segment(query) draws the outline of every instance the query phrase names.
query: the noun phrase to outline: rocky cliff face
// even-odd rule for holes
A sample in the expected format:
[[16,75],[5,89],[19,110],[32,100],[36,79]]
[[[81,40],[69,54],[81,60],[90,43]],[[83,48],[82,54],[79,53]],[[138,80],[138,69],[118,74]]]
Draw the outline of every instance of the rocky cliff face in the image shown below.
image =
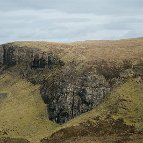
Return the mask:
[[89,111],[99,104],[108,94],[110,91],[110,87],[108,83],[102,75],[98,75],[95,70],[94,72],[88,73],[82,73],[82,74],[77,76],[77,75],[69,73],[63,73],[62,76],[61,76],[54,80],[45,82],[41,89],[41,94],[43,98],[43,99],[48,106],[48,111],[50,120],[54,121],[61,124],[85,112]]
[[114,66],[110,67],[104,62],[99,63],[96,65],[92,65],[92,69],[81,68],[80,71],[75,64],[74,66],[74,61],[65,65],[65,62],[61,60],[58,56],[53,53],[43,52],[37,48],[33,48],[13,46],[12,44],[7,44],[0,47],[0,71],[3,72],[7,70],[10,72],[14,72],[22,77],[26,79],[34,84],[41,84],[41,88],[40,90],[42,99],[47,105],[47,110],[49,115],[49,119],[60,124],[64,123],[69,120],[85,112],[89,111],[102,102],[104,99],[111,91],[113,86],[121,83],[125,81],[128,76],[142,76],[142,65],[132,67],[132,64],[128,63],[124,64],[124,66],[118,68]]
[[49,53],[43,52],[38,49],[31,48],[31,49],[27,47],[16,47],[11,44],[9,44],[1,46],[0,51],[0,61],[1,65],[5,65],[7,67],[11,67],[15,65],[21,64],[25,65],[30,66],[31,69],[36,69],[53,68],[51,67],[60,63],[60,60],[51,53]]

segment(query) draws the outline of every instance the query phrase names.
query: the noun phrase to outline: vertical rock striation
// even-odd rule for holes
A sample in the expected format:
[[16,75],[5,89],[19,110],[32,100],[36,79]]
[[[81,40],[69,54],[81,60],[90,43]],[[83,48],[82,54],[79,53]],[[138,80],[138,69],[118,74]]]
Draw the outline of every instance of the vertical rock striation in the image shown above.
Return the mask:
[[16,65],[30,66],[31,69],[42,69],[51,68],[60,63],[60,60],[54,54],[50,53],[43,52],[38,49],[34,48],[22,47],[18,47],[14,46],[11,44],[5,44],[7,45],[2,45],[0,48],[0,66],[12,67]]
[[67,73],[63,73],[61,77],[54,80],[50,82],[48,81],[45,82],[41,89],[41,94],[44,101],[47,104],[49,116],[49,119],[56,122],[61,124],[85,112],[89,111],[99,104],[108,94],[110,92],[110,88],[108,83],[103,76],[98,74],[97,74],[96,71],[89,73],[83,73],[80,75],[75,75],[72,77],[70,77],[71,75]]
[[120,84],[128,78],[140,76],[143,79],[143,64],[137,65],[137,64],[133,66],[132,63],[128,62],[122,66],[117,67],[112,64],[111,68],[105,61],[100,63],[99,62],[94,65],[92,65],[92,69],[89,69],[86,67],[80,68],[73,63],[77,61],[71,61],[71,63],[66,63],[59,58],[58,56],[53,53],[44,52],[37,48],[33,48],[13,46],[13,44],[7,44],[0,46],[0,71],[3,72],[6,70],[8,70],[13,73],[17,74],[26,79],[34,84],[40,84],[41,86],[40,90],[42,99],[47,106],[48,116],[49,114],[49,119],[60,124],[62,124],[71,119],[94,108],[95,106],[99,105],[110,92],[112,90],[112,86]]

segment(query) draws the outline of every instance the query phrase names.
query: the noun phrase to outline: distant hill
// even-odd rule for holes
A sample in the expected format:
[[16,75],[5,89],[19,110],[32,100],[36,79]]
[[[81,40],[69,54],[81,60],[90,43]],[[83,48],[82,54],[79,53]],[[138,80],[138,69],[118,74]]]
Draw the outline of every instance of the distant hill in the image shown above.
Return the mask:
[[0,46],[0,130],[0,142],[28,142],[37,143],[41,141],[43,143],[77,143],[95,142],[99,143],[110,142],[108,143],[116,142],[139,143],[143,142],[143,138],[142,134],[143,128],[143,75],[143,38],[135,38],[137,39],[117,40],[112,41],[106,40],[100,40],[82,41],[70,43],[60,43],[36,41],[28,41],[7,43]]

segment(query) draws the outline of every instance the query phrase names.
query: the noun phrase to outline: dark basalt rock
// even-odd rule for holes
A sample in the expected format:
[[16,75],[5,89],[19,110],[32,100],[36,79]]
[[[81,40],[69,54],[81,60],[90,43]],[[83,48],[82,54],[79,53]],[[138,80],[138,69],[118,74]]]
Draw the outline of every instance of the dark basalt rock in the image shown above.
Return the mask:
[[40,93],[42,98],[44,102],[47,106],[48,115],[49,119],[60,124],[64,123],[69,120],[81,114],[91,110],[96,106],[100,104],[108,95],[112,89],[112,87],[120,84],[126,80],[131,77],[135,77],[139,76],[143,79],[143,65],[132,66],[131,62],[125,61],[123,67],[116,67],[113,63],[111,67],[105,62],[107,61],[102,61],[98,63],[90,69],[84,68],[86,69],[82,68],[77,71],[76,66],[76,61],[72,61],[65,66],[64,67],[65,63],[57,56],[52,53],[43,52],[38,49],[31,48],[25,47],[18,47],[11,44],[8,44],[0,46],[0,71],[7,70],[11,71],[12,73],[20,75],[22,78],[26,79],[32,83],[41,85]]
[[44,101],[47,105],[49,117],[49,119],[61,124],[79,115],[92,109],[100,103],[107,96],[110,91],[110,88],[108,83],[102,75],[98,75],[95,71],[95,73],[86,74],[86,76],[81,74],[82,75],[78,76],[74,75],[73,79],[70,79],[69,75],[65,73],[62,74],[63,76],[56,80],[51,82],[47,81],[41,89],[41,94]]
[[7,48],[6,46],[3,46],[3,65],[12,66],[16,65],[16,60],[14,54],[14,49],[11,47]]
[[38,49],[23,47],[16,47],[11,44],[5,44],[7,45],[2,45],[0,48],[0,66],[12,67],[12,66],[19,65],[27,67],[28,66],[32,68],[30,69],[42,69],[47,68],[45,69],[50,69],[57,65],[61,65],[62,63],[59,59],[59,58],[55,56],[56,55],[50,53],[42,52]]
[[8,98],[7,97],[7,93],[0,93],[0,103],[2,103],[4,99]]

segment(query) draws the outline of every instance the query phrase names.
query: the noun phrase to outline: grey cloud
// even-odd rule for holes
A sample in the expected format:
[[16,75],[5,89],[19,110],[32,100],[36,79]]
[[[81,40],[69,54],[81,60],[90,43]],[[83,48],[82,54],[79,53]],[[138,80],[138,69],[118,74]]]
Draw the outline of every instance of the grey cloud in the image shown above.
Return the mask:
[[81,0],[45,0],[9,0],[1,1],[0,10],[0,29],[0,43],[12,41],[23,40],[37,40],[60,41],[72,41],[94,39],[120,39],[134,37],[141,37],[143,34],[142,26],[143,24],[143,0]]
[[4,1],[0,0],[2,1],[0,6],[1,10],[6,10],[25,9],[55,9],[61,11],[71,12],[78,13],[85,13],[90,12],[88,13],[105,14],[126,14],[130,13],[134,14],[138,12],[138,13],[143,12],[142,5],[143,7],[143,1],[141,0],[59,0],[61,1],[57,0],[17,0],[11,1],[13,0],[6,0]]

